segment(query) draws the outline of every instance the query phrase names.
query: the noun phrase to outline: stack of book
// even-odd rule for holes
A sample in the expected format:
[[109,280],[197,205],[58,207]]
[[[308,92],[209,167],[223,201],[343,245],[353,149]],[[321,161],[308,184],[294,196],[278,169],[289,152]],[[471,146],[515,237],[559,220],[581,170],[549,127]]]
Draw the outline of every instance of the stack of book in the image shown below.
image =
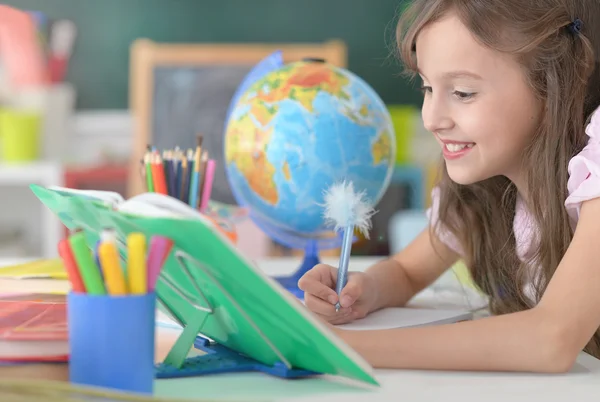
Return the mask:
[[68,338],[66,304],[66,296],[70,286],[66,278],[66,273],[60,260],[41,260],[33,262],[6,267],[0,267],[0,326],[0,365],[10,365],[43,362],[64,362],[68,360]]

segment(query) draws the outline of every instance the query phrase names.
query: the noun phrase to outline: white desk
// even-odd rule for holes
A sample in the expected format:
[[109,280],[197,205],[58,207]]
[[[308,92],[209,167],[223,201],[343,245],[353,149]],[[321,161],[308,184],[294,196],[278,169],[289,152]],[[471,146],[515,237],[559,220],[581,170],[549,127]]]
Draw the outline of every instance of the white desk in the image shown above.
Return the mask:
[[[576,365],[570,373],[563,375],[524,374],[518,373],[483,373],[392,370],[377,370],[376,374],[381,386],[377,388],[359,385],[346,380],[327,376],[295,380],[284,380],[257,373],[247,373],[220,375],[182,379],[157,380],[155,395],[165,397],[196,398],[229,398],[239,400],[314,401],[352,402],[357,401],[441,401],[451,400],[463,402],[507,402],[511,400],[518,402],[550,402],[559,401],[596,402],[600,400],[600,361],[586,354],[581,354]],[[269,274],[285,275],[296,269],[300,262],[277,258],[269,261],[262,261],[258,264]],[[375,261],[370,257],[351,260],[351,270],[361,270]],[[164,335],[169,331],[174,338],[178,333],[171,329],[160,329]]]
[[529,402],[533,401],[548,402],[560,401],[597,402],[600,397],[600,362],[590,356],[582,355],[573,371],[564,375],[546,375],[503,373],[481,373],[381,370],[377,370],[377,377],[382,387],[374,388],[351,385],[344,381],[329,377],[294,380],[284,380],[253,373],[233,374],[222,374],[191,379],[180,379],[158,380],[156,384],[156,396],[188,398],[228,398],[240,400],[255,400],[335,402],[394,401],[429,402],[450,400],[464,402],[506,402],[510,400],[517,402]]

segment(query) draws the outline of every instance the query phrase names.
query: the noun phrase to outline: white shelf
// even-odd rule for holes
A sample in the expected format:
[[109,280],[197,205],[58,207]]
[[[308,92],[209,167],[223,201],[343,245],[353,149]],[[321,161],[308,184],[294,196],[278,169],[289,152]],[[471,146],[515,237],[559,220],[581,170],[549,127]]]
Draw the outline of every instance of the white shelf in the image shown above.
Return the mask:
[[[2,186],[20,186],[28,188],[32,184],[37,184],[43,186],[63,186],[64,180],[63,165],[57,162],[51,162],[41,161],[33,163],[0,163],[0,193],[2,193]],[[46,206],[39,202],[37,207],[41,208],[41,218],[39,222],[35,223],[36,228],[26,228],[41,233],[40,253],[42,258],[54,258],[57,254],[57,245],[62,235],[62,225],[58,218]],[[28,225],[34,224],[29,221]]]
[[32,184],[57,185],[63,182],[63,170],[61,164],[50,162],[39,162],[35,163],[13,163],[15,164],[0,163],[0,185],[6,185],[23,184],[27,185]]

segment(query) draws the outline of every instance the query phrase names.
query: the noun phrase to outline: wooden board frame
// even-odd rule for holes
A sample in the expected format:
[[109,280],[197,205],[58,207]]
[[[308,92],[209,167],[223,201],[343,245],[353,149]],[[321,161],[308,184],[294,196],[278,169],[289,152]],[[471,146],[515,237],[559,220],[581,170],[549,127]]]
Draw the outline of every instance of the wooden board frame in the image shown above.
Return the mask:
[[347,47],[343,41],[333,40],[317,43],[211,43],[205,44],[159,43],[146,39],[138,39],[132,43],[130,55],[129,100],[134,125],[132,152],[128,175],[127,198],[144,192],[144,182],[140,174],[140,163],[147,145],[152,142],[152,93],[154,86],[153,69],[160,66],[198,66],[222,64],[239,65],[254,65],[273,52],[281,49],[285,63],[301,60],[306,57],[319,58],[339,67],[347,68]]

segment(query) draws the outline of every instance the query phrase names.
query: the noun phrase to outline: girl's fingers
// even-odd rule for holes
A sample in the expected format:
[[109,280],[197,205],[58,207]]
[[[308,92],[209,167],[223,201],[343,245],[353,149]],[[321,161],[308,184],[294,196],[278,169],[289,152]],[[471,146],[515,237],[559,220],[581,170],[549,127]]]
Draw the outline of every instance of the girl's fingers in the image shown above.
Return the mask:
[[335,310],[335,306],[332,304],[323,300],[318,297],[311,294],[305,293],[305,306],[310,310],[318,314],[322,315],[326,317],[332,317],[338,315],[345,314],[351,310],[348,308],[341,308],[337,313]]

